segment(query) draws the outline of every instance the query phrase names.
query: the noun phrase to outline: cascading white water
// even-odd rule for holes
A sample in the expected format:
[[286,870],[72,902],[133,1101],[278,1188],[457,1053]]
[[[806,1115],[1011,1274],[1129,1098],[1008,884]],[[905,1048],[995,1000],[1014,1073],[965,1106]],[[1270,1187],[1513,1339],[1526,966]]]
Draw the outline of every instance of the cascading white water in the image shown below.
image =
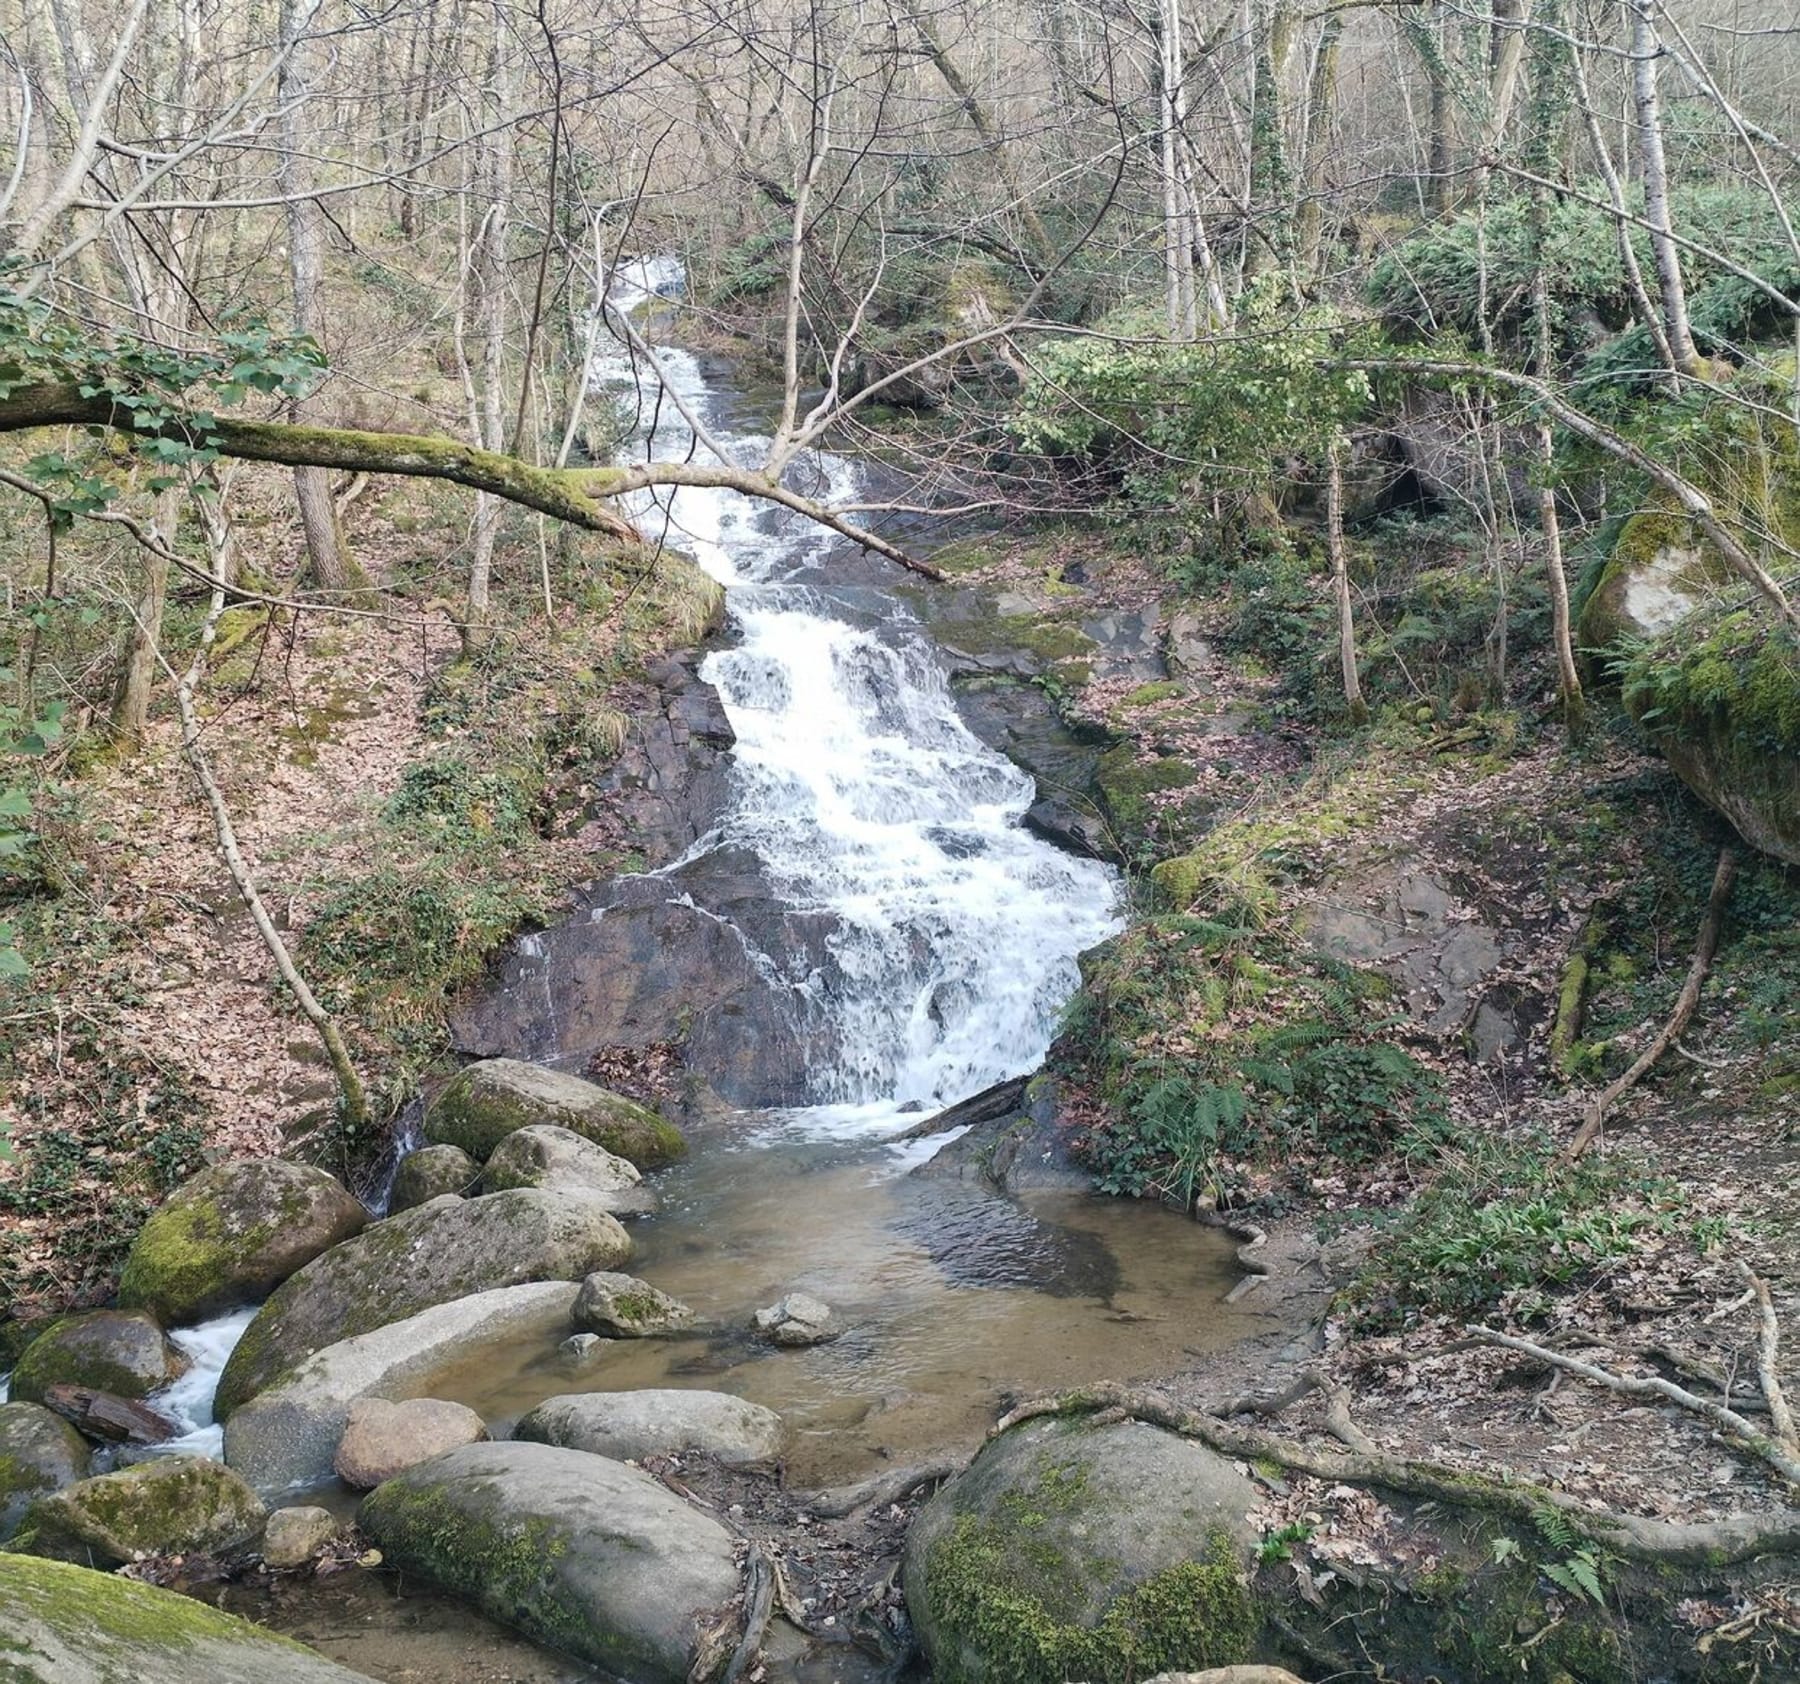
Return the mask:
[[[803,517],[758,506],[735,492],[688,488],[645,495],[634,513],[650,534],[684,547],[725,587],[736,644],[707,658],[701,675],[716,687],[736,736],[733,803],[721,826],[694,850],[736,845],[754,850],[774,888],[792,910],[831,915],[831,976],[788,975],[798,1009],[829,1013],[836,1052],[828,1068],[812,1072],[818,1107],[804,1121],[834,1134],[887,1121],[898,1107],[942,1106],[1038,1064],[1077,978],[1076,957],[1117,929],[1118,878],[1106,865],[1068,855],[1020,826],[1035,793],[1031,778],[976,738],[960,720],[939,655],[904,609],[889,604],[878,627],[861,624],[832,595],[819,565],[841,540]],[[660,460],[709,460],[681,405],[742,465],[761,465],[768,440],[733,426],[695,356],[672,348],[652,353],[677,406],[620,348],[597,364],[596,380],[616,392],[635,385],[646,416],[637,448]],[[661,256],[622,268],[610,296],[626,312],[681,285],[680,263]],[[807,491],[825,503],[853,501],[864,478],[858,464],[826,453],[809,458]]]

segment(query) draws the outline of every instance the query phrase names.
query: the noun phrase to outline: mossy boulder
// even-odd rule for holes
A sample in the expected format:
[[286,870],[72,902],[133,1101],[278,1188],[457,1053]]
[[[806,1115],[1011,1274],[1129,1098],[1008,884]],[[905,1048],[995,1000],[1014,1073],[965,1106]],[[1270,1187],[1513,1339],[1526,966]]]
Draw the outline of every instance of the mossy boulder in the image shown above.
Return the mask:
[[210,1167],[181,1186],[149,1219],[133,1244],[120,1280],[119,1303],[149,1311],[167,1326],[203,1319],[239,1305],[258,1301],[322,1252],[360,1232],[368,1220],[363,1206],[334,1177],[314,1167],[274,1159],[240,1160]]
[[1256,1498],[1252,1485],[1231,1463],[1189,1440],[1137,1422],[1097,1426],[1064,1418],[1044,1418],[1015,1429],[987,1446],[967,1471],[933,1498],[914,1523],[904,1549],[903,1580],[909,1611],[938,1684],[1061,1684],[1076,1678],[1096,1684],[1132,1684],[1157,1672],[1236,1664],[1250,1657],[1259,1624],[1246,1584],[1255,1535],[1246,1517]]
[[115,1472],[86,1479],[32,1503],[10,1548],[27,1553],[71,1561],[122,1563],[153,1555],[194,1553],[222,1555],[245,1549],[260,1536],[267,1514],[262,1501],[243,1479],[221,1463],[203,1457],[163,1455]]
[[518,1442],[470,1446],[421,1465],[383,1484],[365,1500],[357,1517],[393,1567],[433,1582],[528,1636],[640,1684],[687,1684],[697,1631],[736,1597],[739,1582],[733,1540],[721,1525],[639,1470],[584,1451]]
[[424,1146],[406,1155],[397,1168],[389,1202],[389,1214],[399,1214],[446,1195],[465,1195],[475,1191],[483,1167],[459,1147],[440,1144]]
[[630,1161],[566,1128],[552,1124],[535,1124],[512,1132],[495,1149],[481,1173],[482,1189],[491,1192],[516,1187],[531,1187],[586,1192],[600,1198],[616,1215],[639,1214],[655,1209],[655,1196],[643,1186],[640,1171]]
[[696,1318],[692,1309],[635,1276],[611,1271],[599,1271],[588,1276],[583,1282],[572,1319],[576,1328],[610,1338],[643,1338],[666,1334],[690,1326]]
[[274,1293],[250,1323],[221,1375],[213,1410],[220,1420],[315,1352],[443,1303],[526,1282],[576,1280],[627,1261],[633,1249],[629,1236],[601,1202],[587,1195],[517,1188],[470,1199],[445,1197],[387,1219],[315,1259]]
[[70,1383],[130,1399],[141,1399],[172,1382],[188,1369],[189,1362],[168,1340],[154,1318],[143,1311],[102,1310],[59,1319],[25,1349],[13,1373],[10,1396],[19,1401],[41,1403],[49,1386]]
[[0,1542],[12,1537],[32,1501],[73,1484],[87,1475],[90,1454],[85,1440],[64,1420],[33,1402],[0,1403]]
[[660,1167],[685,1156],[686,1143],[674,1127],[652,1110],[582,1079],[518,1060],[497,1057],[468,1066],[441,1092],[425,1114],[424,1131],[431,1141],[458,1146],[476,1159],[486,1161],[505,1138],[521,1128],[547,1123],[568,1130],[645,1170]]
[[[1677,774],[1693,791],[1725,816],[1751,845],[1791,863],[1800,863],[1800,655],[1790,634],[1760,600],[1744,607],[1745,589],[1688,518],[1664,502],[1625,522],[1603,576],[1580,616],[1581,642],[1607,659],[1627,709],[1658,745]],[[1769,507],[1755,512],[1755,521],[1777,527],[1791,543],[1800,543],[1800,482],[1790,448],[1785,473],[1772,477]]]
[[1197,770],[1187,761],[1171,756],[1142,755],[1130,743],[1115,746],[1099,758],[1094,781],[1103,807],[1111,823],[1120,831],[1135,837],[1145,831],[1154,815],[1154,795],[1188,787],[1197,782]]
[[366,1676],[333,1664],[300,1644],[177,1593],[80,1566],[19,1555],[0,1555],[0,1677],[8,1684],[367,1684]]

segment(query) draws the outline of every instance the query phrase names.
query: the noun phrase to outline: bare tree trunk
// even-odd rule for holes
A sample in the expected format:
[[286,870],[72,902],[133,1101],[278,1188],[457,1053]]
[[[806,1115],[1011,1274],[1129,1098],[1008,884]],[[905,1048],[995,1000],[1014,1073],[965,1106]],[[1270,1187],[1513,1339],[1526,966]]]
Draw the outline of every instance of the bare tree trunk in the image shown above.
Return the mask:
[[[319,0],[285,0],[280,37],[286,50],[278,85],[281,142],[277,156],[277,179],[287,200],[286,211],[295,329],[321,342],[325,331],[323,218],[317,202],[305,197],[311,171],[303,161],[308,139],[303,113],[309,94],[305,70],[310,51],[304,38],[318,12]],[[365,588],[367,582],[345,545],[326,470],[314,466],[293,469],[295,491],[312,577],[321,589],[335,594]],[[308,406],[296,398],[291,411],[294,421],[305,420]]]
[[1358,726],[1365,724],[1370,714],[1361,690],[1347,549],[1343,530],[1342,441],[1333,441],[1327,460],[1327,541],[1332,572],[1338,631],[1339,656],[1345,702],[1349,718]]
[[1663,51],[1656,25],[1656,0],[1628,0],[1632,18],[1633,98],[1637,118],[1638,152],[1645,199],[1645,220],[1649,225],[1661,296],[1663,325],[1673,367],[1682,374],[1697,373],[1699,360],[1691,334],[1679,250],[1673,239],[1659,91],[1659,60]]
[[[486,213],[471,259],[480,347],[480,362],[471,422],[475,438],[485,448],[497,452],[504,448],[504,389],[507,311],[505,254],[513,183],[513,140],[509,134],[495,133],[482,141],[479,181],[483,182]],[[499,499],[480,492],[474,514],[463,642],[466,656],[484,648],[490,634],[492,562],[503,508]],[[504,10],[494,5],[487,106],[490,124],[511,108]]]
[[1300,274],[1311,284],[1320,278],[1325,172],[1335,117],[1337,77],[1343,27],[1341,15],[1334,11],[1325,21],[1316,49],[1309,80],[1303,159],[1303,196],[1298,210],[1297,263]]
[[110,710],[110,731],[115,741],[126,749],[141,746],[146,732],[150,702],[154,685],[170,567],[167,552],[175,548],[181,498],[180,490],[168,489],[156,495],[150,523],[157,545],[145,552],[142,585],[122,652]]

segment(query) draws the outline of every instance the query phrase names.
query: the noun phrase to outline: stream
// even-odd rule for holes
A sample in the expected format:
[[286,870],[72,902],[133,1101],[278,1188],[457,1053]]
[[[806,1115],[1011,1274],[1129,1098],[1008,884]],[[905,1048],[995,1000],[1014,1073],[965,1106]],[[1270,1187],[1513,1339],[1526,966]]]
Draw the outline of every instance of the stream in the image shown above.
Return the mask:
[[[910,1173],[948,1137],[892,1143],[924,1114],[1039,1067],[1078,979],[1077,956],[1121,927],[1122,883],[1112,867],[1066,853],[1021,826],[1035,783],[966,727],[929,628],[830,532],[724,491],[646,494],[633,514],[650,536],[686,550],[726,589],[728,630],[701,666],[734,731],[729,799],[716,826],[647,886],[727,927],[776,994],[789,1030],[807,1049],[804,1103],[771,1108],[713,1107],[689,1127],[691,1157],[654,1178],[661,1211],[634,1223],[634,1271],[690,1305],[702,1320],[694,1336],[626,1343],[574,1377],[549,1345],[500,1346],[434,1380],[429,1393],[471,1404],[501,1437],[519,1414],[556,1393],[680,1385],[732,1392],[782,1412],[792,1431],[789,1484],[820,1487],[977,1443],[1007,1396],[1095,1379],[1165,1376],[1267,1324],[1220,1302],[1237,1276],[1228,1240],[1167,1210],[1062,1191],[1009,1200],[965,1180]],[[442,1600],[357,1575],[225,1594],[226,1601],[378,1677],[578,1679],[598,1675],[535,1651]],[[740,461],[760,461],[765,409],[693,354],[668,348],[655,354],[680,402]],[[639,395],[639,448],[665,459],[708,459],[675,403],[636,383],[622,352],[596,367],[598,391]],[[816,938],[787,948],[762,945],[742,912],[743,873],[725,874],[739,900],[706,904],[706,859],[754,856],[760,888]],[[752,1312],[792,1289],[824,1298],[847,1329],[833,1344],[781,1352],[749,1337]],[[523,940],[504,975],[554,1026],[558,996],[541,937]],[[856,502],[866,480],[861,465],[829,454],[808,459],[809,492],[834,503]],[[626,272],[613,296],[633,308],[681,286],[674,259],[651,259]],[[190,1378],[171,1406],[205,1447],[210,1386]],[[771,1678],[839,1677],[775,1661]],[[206,1366],[237,1329],[209,1328]],[[604,899],[575,919],[608,918]]]

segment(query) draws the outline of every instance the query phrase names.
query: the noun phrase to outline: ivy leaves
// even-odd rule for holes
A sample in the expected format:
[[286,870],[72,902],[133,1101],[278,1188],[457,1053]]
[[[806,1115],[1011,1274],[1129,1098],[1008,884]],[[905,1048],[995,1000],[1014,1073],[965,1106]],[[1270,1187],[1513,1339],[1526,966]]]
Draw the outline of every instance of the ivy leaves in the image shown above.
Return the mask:
[[[217,459],[213,409],[235,407],[252,395],[299,398],[315,383],[326,361],[313,339],[279,335],[255,316],[228,317],[211,343],[189,350],[131,338],[103,337],[34,300],[26,299],[0,281],[0,401],[38,387],[72,387],[85,399],[105,398],[117,427],[130,433],[134,457],[148,468],[147,487],[154,493],[180,484],[183,468]],[[114,480],[83,459],[52,450],[30,459],[24,472],[48,493],[52,522],[63,531],[77,518],[99,513],[119,491]]]

